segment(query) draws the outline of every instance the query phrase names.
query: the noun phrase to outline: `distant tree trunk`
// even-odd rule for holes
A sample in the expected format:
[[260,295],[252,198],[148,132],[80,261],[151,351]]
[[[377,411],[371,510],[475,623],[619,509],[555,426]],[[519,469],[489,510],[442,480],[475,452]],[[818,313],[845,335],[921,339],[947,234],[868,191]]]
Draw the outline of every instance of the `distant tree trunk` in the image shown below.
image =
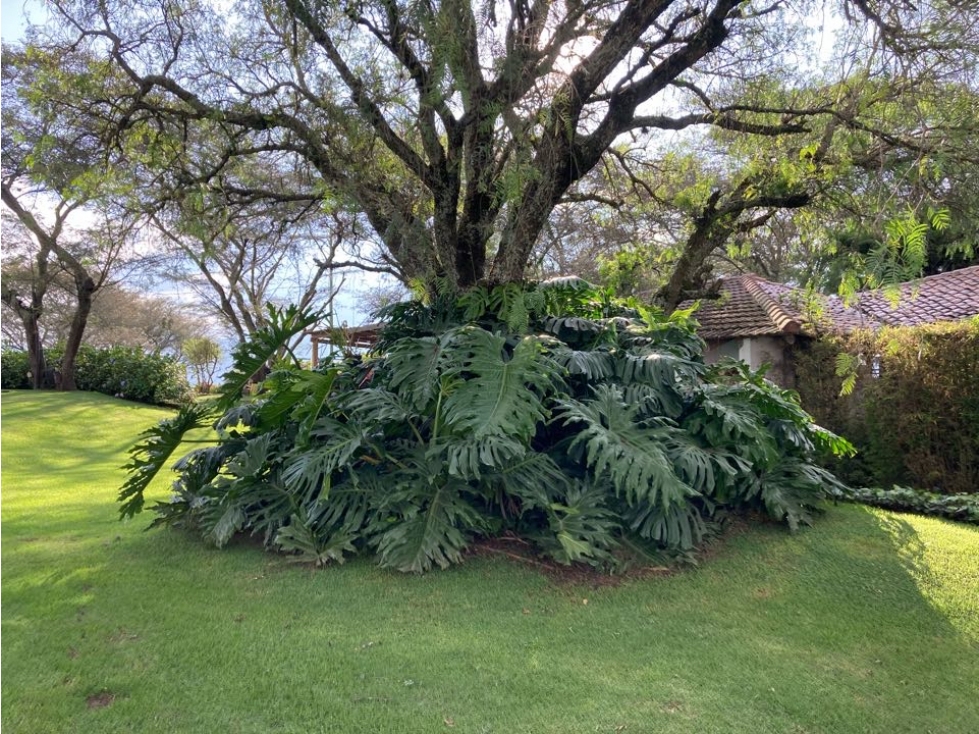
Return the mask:
[[24,327],[28,350],[28,355],[31,373],[31,385],[33,389],[43,389],[45,374],[47,367],[37,317],[35,316],[24,321]]
[[43,301],[47,286],[47,251],[42,249],[42,253],[37,258],[38,276],[31,288],[30,304],[25,304],[16,293],[5,286],[2,287],[2,301],[11,308],[21,321],[24,331],[31,373],[31,384],[33,389],[41,389],[45,387],[45,373],[47,368],[41,336],[39,320],[43,312]]

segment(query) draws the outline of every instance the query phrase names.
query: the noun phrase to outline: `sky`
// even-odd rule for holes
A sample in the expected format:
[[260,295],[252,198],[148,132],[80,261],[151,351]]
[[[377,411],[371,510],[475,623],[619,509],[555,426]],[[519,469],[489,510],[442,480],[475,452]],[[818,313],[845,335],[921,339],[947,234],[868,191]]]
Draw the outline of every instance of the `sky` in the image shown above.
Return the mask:
[[20,39],[23,35],[28,17],[35,22],[43,19],[45,13],[43,3],[38,0],[0,0],[0,35],[5,42],[12,42]]

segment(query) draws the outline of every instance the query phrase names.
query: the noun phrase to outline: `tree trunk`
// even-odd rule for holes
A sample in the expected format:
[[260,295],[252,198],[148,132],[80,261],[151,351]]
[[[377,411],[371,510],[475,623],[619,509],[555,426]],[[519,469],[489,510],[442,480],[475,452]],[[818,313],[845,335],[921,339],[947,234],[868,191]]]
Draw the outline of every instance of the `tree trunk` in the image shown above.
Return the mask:
[[29,363],[31,372],[31,385],[33,389],[42,389],[44,385],[44,378],[47,367],[42,342],[41,344],[40,330],[37,318],[34,316],[23,321],[28,350]]
[[77,389],[76,380],[76,360],[91,309],[93,296],[97,286],[90,277],[80,279],[76,279],[77,308],[72,321],[61,365],[61,379],[57,389],[64,391],[73,391]]

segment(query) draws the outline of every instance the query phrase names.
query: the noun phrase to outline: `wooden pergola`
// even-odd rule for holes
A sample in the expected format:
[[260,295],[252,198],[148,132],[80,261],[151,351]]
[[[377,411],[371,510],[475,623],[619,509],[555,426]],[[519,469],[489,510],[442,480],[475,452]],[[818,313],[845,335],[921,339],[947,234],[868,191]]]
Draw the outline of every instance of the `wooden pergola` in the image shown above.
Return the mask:
[[344,348],[350,348],[369,349],[375,345],[379,337],[383,324],[369,324],[356,327],[338,327],[320,330],[309,330],[304,333],[311,338],[312,346],[312,366],[317,367],[319,360],[319,344],[330,344]]

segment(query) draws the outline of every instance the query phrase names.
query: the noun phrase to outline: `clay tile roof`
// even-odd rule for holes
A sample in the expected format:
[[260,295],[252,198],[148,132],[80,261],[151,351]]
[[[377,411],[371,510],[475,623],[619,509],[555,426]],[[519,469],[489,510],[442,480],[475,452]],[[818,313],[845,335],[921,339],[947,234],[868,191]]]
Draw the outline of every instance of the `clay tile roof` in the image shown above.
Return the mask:
[[927,277],[899,285],[899,299],[889,298],[886,289],[867,292],[859,295],[856,305],[859,310],[886,325],[914,325],[939,321],[956,321],[979,315],[979,265]]
[[[786,299],[782,299],[777,289],[782,287],[752,275],[744,275],[726,278],[722,282],[720,299],[704,300],[693,316],[700,324],[698,332],[704,339],[715,339],[795,333],[800,333],[802,324],[801,314]],[[679,307],[689,307],[692,303],[686,302]]]
[[[771,282],[751,274],[728,277],[721,280],[721,298],[702,301],[694,316],[700,324],[699,334],[706,339],[716,339],[785,334],[813,334],[820,331],[843,332],[886,325],[911,325],[941,321],[955,321],[979,315],[979,265],[924,278],[898,286],[899,298],[896,305],[886,289],[863,292],[849,305],[837,296],[823,297],[817,309],[806,309],[802,291],[786,285]],[[693,303],[687,301],[680,308],[689,307]]]

